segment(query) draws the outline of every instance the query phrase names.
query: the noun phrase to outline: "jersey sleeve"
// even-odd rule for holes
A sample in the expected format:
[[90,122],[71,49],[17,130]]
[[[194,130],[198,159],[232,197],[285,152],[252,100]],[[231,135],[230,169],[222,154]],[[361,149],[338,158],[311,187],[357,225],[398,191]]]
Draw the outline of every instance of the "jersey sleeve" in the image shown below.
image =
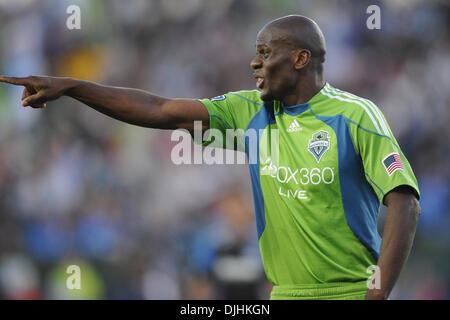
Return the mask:
[[209,99],[198,99],[206,108],[209,114],[210,128],[208,137],[201,144],[207,146],[220,147],[229,149],[240,150],[244,147],[238,143],[245,131],[250,121],[262,106],[262,101],[260,98],[260,93],[256,90],[252,91],[244,91],[232,92]]
[[[380,130],[378,132],[375,127],[371,128],[370,123],[363,118],[356,130],[356,148],[361,157],[365,172],[366,179],[371,185],[381,201],[383,201],[386,194],[397,187],[403,185],[410,186],[419,200],[420,192],[418,186],[417,180],[408,161],[397,142],[383,115],[378,109],[379,117],[374,119],[378,121]],[[371,123],[375,123],[372,119]]]

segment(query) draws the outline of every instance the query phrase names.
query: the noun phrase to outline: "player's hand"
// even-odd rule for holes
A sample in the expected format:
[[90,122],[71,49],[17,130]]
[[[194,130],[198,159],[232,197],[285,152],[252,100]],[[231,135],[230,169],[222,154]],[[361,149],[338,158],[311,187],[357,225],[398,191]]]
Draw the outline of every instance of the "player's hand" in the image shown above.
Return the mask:
[[365,299],[368,300],[387,300],[386,294],[381,290],[377,289],[368,289],[366,295]]
[[62,96],[66,90],[65,79],[43,76],[31,76],[22,78],[16,77],[12,77],[0,76],[0,82],[24,86],[24,90],[22,96],[22,107],[30,106],[34,108],[42,108],[46,107],[46,102],[55,100]]

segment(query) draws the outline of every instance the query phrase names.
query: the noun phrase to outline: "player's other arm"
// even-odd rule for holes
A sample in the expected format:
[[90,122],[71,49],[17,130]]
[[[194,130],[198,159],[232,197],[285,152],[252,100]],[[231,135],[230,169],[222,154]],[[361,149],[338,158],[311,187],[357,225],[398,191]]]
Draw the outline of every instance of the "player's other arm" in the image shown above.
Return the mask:
[[384,198],[384,203],[388,208],[387,218],[385,222],[379,258],[377,263],[380,273],[380,289],[369,289],[366,295],[366,299],[387,299],[400,274],[400,273],[406,262],[411,250],[420,212],[420,205],[411,187],[405,186],[400,186],[388,193]]
[[171,99],[158,96],[143,90],[136,89],[107,86],[87,81],[83,81],[69,78],[62,78],[42,76],[33,76],[22,78],[0,76],[0,82],[24,86],[21,105],[36,108],[43,108],[48,101],[55,100],[64,95],[75,99],[102,113],[118,120],[139,126],[162,129],[173,129],[182,128],[192,131],[194,120],[202,121],[203,130],[209,129],[209,115],[203,104],[198,101],[189,99]]

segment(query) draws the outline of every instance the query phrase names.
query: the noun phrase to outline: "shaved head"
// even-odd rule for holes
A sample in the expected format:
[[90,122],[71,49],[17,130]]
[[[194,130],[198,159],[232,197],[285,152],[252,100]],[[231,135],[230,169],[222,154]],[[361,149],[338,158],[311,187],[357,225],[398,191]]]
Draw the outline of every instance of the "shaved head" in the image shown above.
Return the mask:
[[275,42],[279,41],[294,48],[308,49],[311,53],[311,57],[321,63],[325,62],[326,47],[324,35],[316,22],[309,18],[301,15],[290,15],[276,19],[268,23],[261,29],[260,33],[265,32],[271,33],[271,41]]
[[257,80],[256,87],[261,90],[261,98],[265,101],[280,100],[287,106],[306,99],[323,86],[323,64],[325,60],[326,49],[324,36],[317,23],[307,17],[299,15],[290,15],[269,22],[258,32],[256,43],[256,55],[251,63],[251,67],[254,71],[254,76]]

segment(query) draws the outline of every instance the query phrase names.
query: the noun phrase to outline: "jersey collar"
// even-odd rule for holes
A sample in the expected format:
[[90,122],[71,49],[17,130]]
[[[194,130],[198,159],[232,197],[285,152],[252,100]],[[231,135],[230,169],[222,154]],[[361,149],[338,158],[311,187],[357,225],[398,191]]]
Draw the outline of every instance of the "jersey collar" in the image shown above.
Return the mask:
[[324,98],[326,96],[322,93],[329,84],[326,81],[325,84],[320,91],[309,100],[309,101],[302,104],[295,105],[291,106],[285,106],[280,102],[279,102],[274,105],[278,106],[279,110],[278,111],[282,113],[283,112],[287,113],[289,115],[293,116],[297,116],[306,111],[309,109],[311,104],[315,103]]

